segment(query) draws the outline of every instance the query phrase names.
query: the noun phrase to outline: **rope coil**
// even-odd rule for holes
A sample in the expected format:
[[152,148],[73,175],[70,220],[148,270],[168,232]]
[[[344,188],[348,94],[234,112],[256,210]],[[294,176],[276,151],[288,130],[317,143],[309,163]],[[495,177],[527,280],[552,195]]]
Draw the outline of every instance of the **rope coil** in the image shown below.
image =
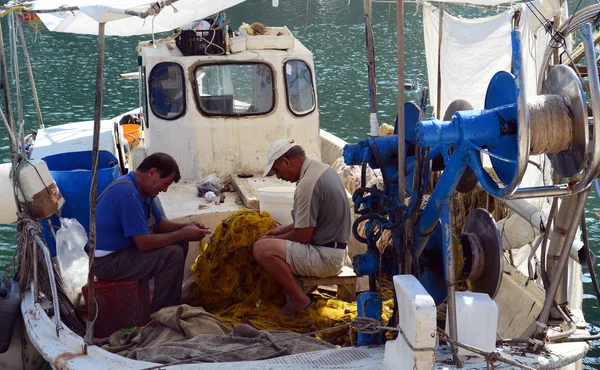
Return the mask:
[[531,154],[544,154],[548,153],[555,154],[570,148],[573,129],[573,119],[568,104],[563,96],[557,95],[539,95],[541,96],[528,97],[528,107],[530,111],[531,138],[530,149]]

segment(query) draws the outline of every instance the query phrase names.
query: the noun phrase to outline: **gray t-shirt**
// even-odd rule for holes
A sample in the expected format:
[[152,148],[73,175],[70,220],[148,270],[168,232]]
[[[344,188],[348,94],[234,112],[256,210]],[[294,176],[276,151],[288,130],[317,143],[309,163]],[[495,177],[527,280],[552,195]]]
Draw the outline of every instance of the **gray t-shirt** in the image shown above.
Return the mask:
[[346,190],[339,175],[330,166],[306,157],[301,170],[300,178],[297,184],[294,196],[294,228],[315,227],[310,243],[316,245],[323,245],[333,242],[348,242],[350,234],[351,216]]

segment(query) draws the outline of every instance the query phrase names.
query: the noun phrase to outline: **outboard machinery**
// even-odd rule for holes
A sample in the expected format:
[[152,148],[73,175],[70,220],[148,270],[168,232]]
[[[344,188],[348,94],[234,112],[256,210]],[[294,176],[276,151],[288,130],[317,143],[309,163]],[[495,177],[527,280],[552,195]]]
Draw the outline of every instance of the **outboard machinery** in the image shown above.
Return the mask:
[[[344,158],[346,165],[363,165],[362,184],[353,194],[354,209],[358,217],[352,228],[354,237],[367,245],[367,252],[354,257],[353,264],[357,276],[370,276],[370,292],[358,299],[359,314],[379,319],[380,309],[365,309],[376,293],[375,274],[383,271],[390,276],[411,273],[418,279],[438,305],[447,299],[450,337],[457,340],[455,291],[456,283],[462,280],[472,292],[487,293],[492,299],[499,289],[503,272],[503,250],[501,237],[492,214],[483,209],[476,209],[469,214],[460,235],[453,235],[450,211],[450,197],[458,187],[469,191],[478,182],[487,193],[498,199],[511,199],[567,196],[560,205],[573,214],[573,221],[561,241],[560,254],[548,269],[550,284],[546,292],[546,299],[532,337],[532,341],[543,339],[554,299],[561,305],[560,290],[567,283],[563,277],[570,248],[583,210],[591,182],[597,177],[600,166],[600,106],[598,70],[590,23],[582,26],[588,71],[593,122],[589,125],[583,87],[576,73],[565,65],[556,65],[547,73],[542,71],[541,95],[525,98],[520,32],[512,31],[512,55],[514,74],[502,71],[495,74],[488,86],[483,110],[458,110],[447,120],[421,119],[421,110],[415,104],[406,103],[404,119],[405,135],[403,139],[405,179],[398,179],[398,135],[373,138],[344,146]],[[567,179],[566,183],[526,188],[519,188],[531,155],[544,154],[548,156],[556,174]],[[366,165],[380,170],[385,189],[366,187]],[[433,170],[444,169],[424,206],[422,201]],[[385,229],[390,231],[392,244],[385,249],[382,256],[376,244]],[[483,168],[481,154],[487,155],[497,176],[496,180]],[[399,196],[398,180],[404,181],[410,202],[404,205]],[[382,339],[372,335],[359,334],[359,345],[376,343]],[[460,269],[455,267],[456,256],[464,261]],[[364,223],[364,236],[357,231],[360,223]]]

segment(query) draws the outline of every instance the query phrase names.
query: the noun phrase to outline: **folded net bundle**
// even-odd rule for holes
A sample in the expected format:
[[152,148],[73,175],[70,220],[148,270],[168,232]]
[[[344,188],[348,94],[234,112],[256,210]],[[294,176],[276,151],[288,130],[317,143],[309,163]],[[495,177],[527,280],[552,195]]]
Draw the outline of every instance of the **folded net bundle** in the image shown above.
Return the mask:
[[[270,275],[253,259],[252,245],[269,230],[276,226],[275,220],[266,212],[259,213],[251,210],[243,209],[225,219],[214,231],[209,244],[204,246],[191,269],[196,285],[192,300],[193,306],[200,306],[217,316],[225,323],[233,326],[243,322],[262,330],[287,330],[302,333],[313,332],[342,325],[349,322],[356,316],[357,308],[355,302],[350,303],[335,299],[324,294],[313,294],[314,308],[303,311],[294,318],[285,317],[280,312],[286,300],[286,294]],[[317,337],[340,344],[349,343],[349,329],[345,328],[321,334]],[[392,315],[393,300],[389,299],[384,302],[383,313],[385,324]]]

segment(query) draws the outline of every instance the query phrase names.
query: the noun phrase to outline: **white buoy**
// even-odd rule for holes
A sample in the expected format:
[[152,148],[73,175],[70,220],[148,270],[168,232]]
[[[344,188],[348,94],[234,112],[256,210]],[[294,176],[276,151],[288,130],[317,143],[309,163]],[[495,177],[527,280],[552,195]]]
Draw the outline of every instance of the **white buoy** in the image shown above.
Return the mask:
[[9,224],[15,222],[17,219],[17,206],[15,200],[12,182],[10,178],[12,163],[4,163],[0,165],[0,224]]
[[19,178],[20,190],[18,188],[19,200],[24,207],[31,207],[31,211],[34,217],[45,218],[57,213],[64,203],[64,200],[47,166],[46,162],[40,159],[35,159],[24,162],[18,174]]

